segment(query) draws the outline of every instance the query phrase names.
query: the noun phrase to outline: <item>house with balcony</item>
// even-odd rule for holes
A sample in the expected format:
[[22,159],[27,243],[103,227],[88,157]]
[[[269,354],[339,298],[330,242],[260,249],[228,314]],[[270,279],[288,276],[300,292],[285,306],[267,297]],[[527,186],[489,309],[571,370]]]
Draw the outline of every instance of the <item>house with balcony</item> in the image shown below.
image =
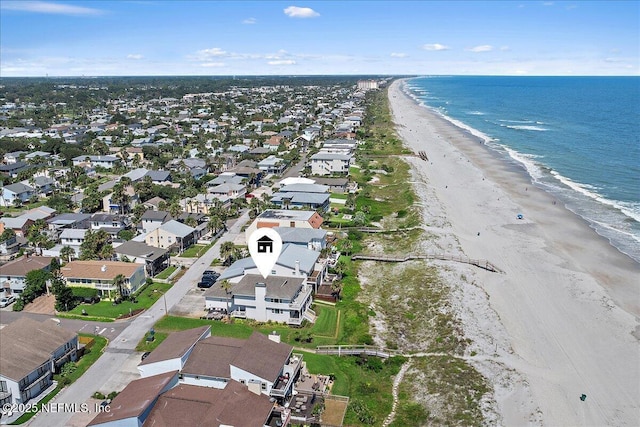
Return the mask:
[[286,167],[286,162],[281,158],[277,157],[273,155],[271,155],[257,163],[257,167],[266,174],[281,174]]
[[61,367],[67,362],[77,360],[78,340],[78,334],[68,330],[48,319],[40,322],[24,316],[0,329],[0,394],[0,405],[26,403],[39,395],[53,384],[53,374],[59,372]]
[[310,160],[311,162],[311,173],[314,175],[318,175],[322,176],[327,175],[348,175],[352,157],[353,156],[348,154],[319,152],[311,156]]
[[295,393],[295,382],[299,375],[303,364],[302,354],[294,354],[292,346],[280,342],[280,336],[274,333],[266,336],[256,331],[247,339],[211,336],[210,325],[172,333],[137,366],[143,379],[177,371],[180,385],[195,386],[202,390],[235,388],[234,384],[240,383],[244,389],[265,397],[268,401],[270,397],[281,402]]
[[[115,261],[93,260],[86,261],[74,260],[61,267],[60,272],[64,278],[67,286],[76,287],[85,287],[99,290],[99,295],[103,298],[112,298],[118,291],[125,295],[129,295],[137,291],[145,282],[146,278],[144,265],[135,263]],[[112,279],[121,274],[124,278],[124,284],[120,290],[114,284]]]
[[324,212],[328,211],[330,204],[330,193],[291,192],[276,192],[271,196],[271,201],[276,207],[289,210],[293,209],[314,210]]
[[223,183],[209,188],[208,187],[207,192],[211,194],[217,198],[227,198],[231,200],[244,197],[246,193],[246,186],[243,184]]
[[0,199],[0,206],[9,207],[13,207],[17,203],[21,205],[29,201],[31,197],[35,195],[36,193],[34,188],[30,186],[20,182],[12,184],[2,187],[2,191]]
[[177,253],[181,254],[186,249],[192,245],[196,240],[196,229],[181,223],[175,220],[170,220],[145,235],[144,240],[147,245],[165,249],[175,249]]
[[312,286],[308,285],[305,276],[291,277],[270,275],[265,278],[261,275],[248,274],[243,276],[237,283],[233,283],[228,293],[219,285],[215,284],[205,291],[205,307],[209,310],[228,311],[232,316],[265,322],[270,321],[298,326],[306,319],[313,322],[315,318],[315,314],[309,310],[312,302]]
[[23,291],[25,286],[26,276],[27,273],[34,270],[40,270],[49,271],[51,262],[55,258],[46,256],[33,256],[25,255],[0,266],[0,286],[5,292],[9,291],[13,294],[20,295]]
[[172,218],[168,211],[161,211],[147,210],[142,216],[140,225],[142,233],[148,233],[158,228],[163,224],[171,220]]
[[[328,261],[320,257],[320,253],[310,249],[304,248],[298,245],[288,243],[283,245],[281,252],[275,264],[272,268],[271,275],[289,277],[295,278],[304,277],[306,283],[312,287],[315,292],[327,275],[328,267]],[[221,274],[219,280],[227,280],[232,283],[238,283],[245,275],[254,274],[260,274],[252,258],[248,257],[236,261]]]
[[168,250],[147,245],[143,242],[138,242],[132,240],[123,243],[114,249],[115,256],[121,261],[126,260],[130,262],[144,265],[148,277],[152,277],[165,269],[169,266],[170,258]]

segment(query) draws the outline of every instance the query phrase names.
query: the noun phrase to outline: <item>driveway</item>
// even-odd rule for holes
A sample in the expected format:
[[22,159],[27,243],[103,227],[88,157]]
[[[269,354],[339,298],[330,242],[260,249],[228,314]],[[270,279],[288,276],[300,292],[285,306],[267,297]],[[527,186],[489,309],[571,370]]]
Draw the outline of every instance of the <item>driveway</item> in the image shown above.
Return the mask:
[[[195,287],[205,269],[209,267],[213,260],[220,257],[220,245],[226,241],[233,241],[240,233],[241,227],[249,221],[248,212],[244,212],[229,229],[171,288],[166,294],[144,313],[132,321],[108,346],[104,353],[82,377],[58,394],[54,402],[58,403],[77,404],[87,401],[94,391],[103,389],[106,384],[117,384],[121,375],[129,375],[125,372],[120,372],[121,367],[126,365],[131,356],[140,354],[134,350],[136,345],[146,334],[155,323],[177,304],[187,292]],[[74,414],[70,412],[59,412],[39,415],[28,424],[35,427],[66,426]]]

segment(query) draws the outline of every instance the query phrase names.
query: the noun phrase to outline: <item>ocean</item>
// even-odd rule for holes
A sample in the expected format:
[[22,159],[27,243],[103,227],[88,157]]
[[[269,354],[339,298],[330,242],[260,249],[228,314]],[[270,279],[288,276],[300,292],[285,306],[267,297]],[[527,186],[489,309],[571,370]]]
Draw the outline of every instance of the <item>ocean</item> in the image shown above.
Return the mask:
[[424,107],[432,109],[454,124],[479,137],[507,161],[514,162],[523,167],[537,186],[551,193],[569,209],[586,220],[597,233],[607,238],[612,245],[640,263],[640,77],[524,77],[492,76],[435,76],[409,79],[405,85],[405,91]]

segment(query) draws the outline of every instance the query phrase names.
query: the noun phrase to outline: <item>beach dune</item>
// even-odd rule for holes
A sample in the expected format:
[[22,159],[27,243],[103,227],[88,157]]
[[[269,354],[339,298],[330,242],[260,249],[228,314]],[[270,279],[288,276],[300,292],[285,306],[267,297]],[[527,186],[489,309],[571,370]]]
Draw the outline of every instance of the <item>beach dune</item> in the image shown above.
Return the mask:
[[[407,147],[416,152],[425,151],[429,160],[411,159],[417,179],[423,180],[438,200],[463,253],[472,258],[487,259],[505,272],[500,274],[477,270],[473,280],[487,295],[486,303],[500,324],[480,324],[485,335],[492,335],[493,329],[506,333],[506,343],[486,348],[485,354],[478,354],[475,362],[493,385],[501,425],[550,425],[637,426],[640,422],[640,265],[614,248],[581,218],[571,212],[549,194],[535,186],[523,168],[501,156],[467,131],[457,127],[434,112],[420,106],[402,91],[403,80],[392,82],[389,91],[390,105],[398,133]],[[492,379],[482,365],[488,363],[498,364],[506,371],[518,372],[517,383],[505,383],[504,377]]]

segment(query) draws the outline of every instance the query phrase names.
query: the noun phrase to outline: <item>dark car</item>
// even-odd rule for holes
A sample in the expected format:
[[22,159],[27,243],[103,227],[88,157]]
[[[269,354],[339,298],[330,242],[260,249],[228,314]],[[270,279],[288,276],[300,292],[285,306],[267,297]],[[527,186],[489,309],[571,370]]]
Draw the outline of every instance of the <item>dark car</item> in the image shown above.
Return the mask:
[[142,360],[144,360],[149,356],[150,352],[146,352],[142,354],[141,359]]
[[200,288],[208,288],[212,287],[215,282],[215,281],[206,282],[204,281],[200,281],[197,286]]

